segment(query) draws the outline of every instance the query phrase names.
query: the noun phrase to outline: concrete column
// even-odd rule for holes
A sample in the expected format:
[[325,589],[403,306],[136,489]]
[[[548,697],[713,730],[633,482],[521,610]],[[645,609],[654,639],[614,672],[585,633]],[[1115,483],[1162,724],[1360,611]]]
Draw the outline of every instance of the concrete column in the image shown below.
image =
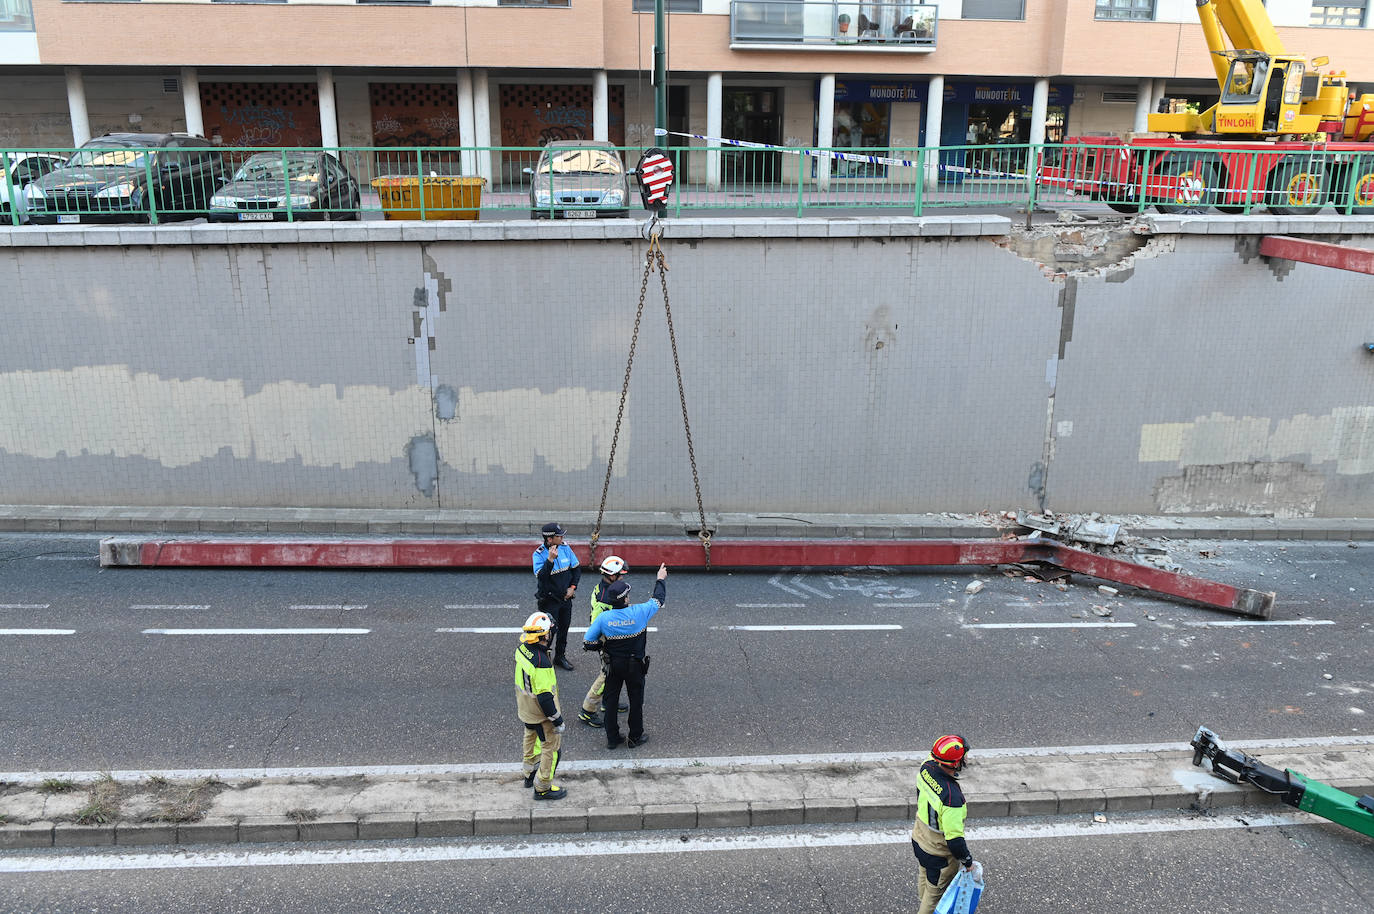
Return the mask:
[[204,126],[197,69],[190,67],[182,67],[180,73],[180,78],[185,112],[186,132],[196,136],[203,136],[205,130]]
[[[473,77],[474,136],[478,147],[490,147],[495,145],[491,132],[489,87],[486,69],[474,69]],[[489,150],[477,154],[478,176],[485,178],[490,186],[492,182],[494,153]]]
[[[819,147],[830,147],[833,143],[834,102],[835,92],[835,74],[825,74],[820,77],[818,96],[817,143]],[[829,189],[833,160],[827,156],[816,158],[816,183],[817,189],[824,191]],[[800,163],[803,169],[803,181],[806,161],[804,157]]]
[[65,67],[67,93],[74,146],[79,146],[91,139],[91,132],[82,72],[79,67]]
[[[933,75],[929,78],[926,113],[925,136],[925,147],[932,149],[939,146],[942,127],[944,80],[943,75]],[[925,169],[924,181],[927,190],[933,190],[937,187],[939,176],[939,166],[938,155],[932,152],[926,154],[924,165]]]
[[332,68],[320,67],[317,71],[317,81],[321,127],[321,145],[326,148],[337,148],[339,144],[337,110]]
[[1030,134],[1029,141],[1033,146],[1045,143],[1049,87],[1049,82],[1047,78],[1037,79],[1034,85],[1033,91]]
[[1149,78],[1137,80],[1137,99],[1133,129],[1137,133],[1148,131],[1148,114],[1153,110],[1152,106],[1154,94],[1154,80]]
[[593,139],[605,142],[609,141],[609,97],[607,72],[603,69],[594,71],[593,78],[592,104],[593,108]]
[[1166,95],[1166,80],[1162,78],[1153,80],[1153,89],[1150,104],[1150,112],[1156,112],[1159,110],[1160,103]]
[[[720,137],[723,123],[723,73],[713,72],[707,75],[707,119],[705,135],[712,137]],[[706,153],[706,183],[708,191],[719,191],[721,184],[721,153],[717,150]],[[707,145],[713,145],[709,140]]]
[[475,175],[477,170],[475,154],[471,148],[476,145],[472,70],[467,69],[458,69],[457,74],[458,106],[460,145],[463,149],[461,156],[461,167],[463,175]]

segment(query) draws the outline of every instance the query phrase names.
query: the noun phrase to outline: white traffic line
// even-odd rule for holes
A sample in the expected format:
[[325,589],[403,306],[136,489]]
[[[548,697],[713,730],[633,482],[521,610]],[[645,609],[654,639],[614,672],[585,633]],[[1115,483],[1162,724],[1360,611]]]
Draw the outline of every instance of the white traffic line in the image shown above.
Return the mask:
[[805,632],[828,631],[878,631],[901,630],[902,626],[898,624],[816,624],[812,625],[802,624],[800,625],[744,625],[712,626],[712,630],[767,632],[787,632],[798,631]]
[[1117,628],[1136,627],[1136,623],[1130,622],[1088,622],[1045,623],[985,623],[963,624],[960,628],[969,629],[1061,629],[1084,628]]
[[0,635],[13,635],[17,636],[32,635],[70,635],[75,633],[75,630],[61,629],[0,629]]
[[0,604],[0,610],[41,610],[50,608],[50,604]]
[[[524,630],[519,627],[447,627],[434,629],[436,633],[492,634],[519,634]],[[584,633],[588,630],[587,627],[570,627],[568,630],[569,634]],[[657,627],[647,627],[646,632],[653,633],[659,632]]]
[[454,610],[470,610],[474,609],[478,610],[497,609],[521,609],[520,604],[445,604],[443,609]]
[[1320,625],[1332,625],[1337,624],[1332,620],[1305,620],[1239,620],[1187,621],[1183,624],[1192,627],[1229,627],[1252,626],[1297,626]]
[[129,606],[129,610],[204,610],[212,608],[210,604],[135,604]]
[[1294,564],[1303,565],[1339,564],[1346,564],[1349,560],[1341,559],[1318,559],[1300,560],[1295,560]]
[[873,608],[883,609],[890,608],[931,608],[938,607],[942,604],[935,602],[893,602],[889,603],[873,604]]
[[142,634],[177,635],[331,635],[335,634],[346,635],[358,635],[371,633],[371,629],[361,628],[256,628],[234,629],[173,629],[151,628],[142,630]]
[[1012,608],[1058,607],[1076,605],[1071,601],[1039,602],[1024,600],[1004,603],[1004,606]]
[[[0,872],[15,873],[322,865],[524,859],[535,853],[540,857],[584,857],[606,859],[625,854],[666,854],[907,844],[910,828],[904,824],[835,830],[816,828],[782,832],[749,831],[731,834],[632,834],[597,840],[584,835],[532,837],[509,841],[459,841],[411,846],[360,844],[341,848],[306,845],[280,850],[243,848],[197,851],[190,849],[61,854],[10,854],[0,859]],[[1321,820],[1302,812],[1288,812],[1200,817],[1182,813],[1134,818],[1124,815],[1106,823],[1085,824],[1081,816],[1064,817],[1053,821],[969,827],[968,836],[973,842],[1037,840],[1059,838],[1104,838],[1125,835],[1191,832],[1318,824]]]
[[806,604],[802,603],[735,603],[736,608],[805,608]]
[[90,561],[99,559],[99,554],[93,554],[89,555],[44,555],[34,556],[35,560],[50,561]]
[[[492,762],[488,763],[236,768],[24,771],[0,772],[0,782],[32,784],[51,779],[88,783],[108,777],[121,781],[137,781],[156,776],[170,780],[199,780],[213,775],[223,780],[278,778],[406,777],[499,774],[512,774],[520,770],[520,762]],[[696,771],[714,767],[727,768],[903,763],[918,765],[929,758],[929,751],[896,750],[887,752],[774,755],[579,760],[560,762],[559,769],[571,772],[607,772],[634,769],[690,769]],[[983,748],[976,748],[977,759],[1117,755],[1126,753],[1189,752],[1192,747],[1186,742]],[[1257,753],[1267,750],[1309,750],[1335,747],[1374,746],[1374,735],[1349,734],[1333,736],[1242,739],[1227,738],[1227,746]]]
[[368,608],[368,604],[291,604],[288,609],[295,610],[360,610]]

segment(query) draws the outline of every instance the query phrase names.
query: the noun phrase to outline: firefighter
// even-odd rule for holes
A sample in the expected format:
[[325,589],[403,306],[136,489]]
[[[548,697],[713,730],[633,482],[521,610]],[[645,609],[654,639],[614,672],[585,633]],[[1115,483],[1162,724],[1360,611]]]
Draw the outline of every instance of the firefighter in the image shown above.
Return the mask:
[[541,529],[543,544],[533,552],[533,569],[537,583],[536,597],[539,610],[548,613],[556,624],[553,663],[569,672],[575,668],[566,656],[566,640],[571,621],[572,603],[581,575],[578,559],[571,548],[564,543],[565,528],[557,522],[550,522]]
[[[619,556],[608,556],[598,567],[603,577],[593,590],[590,600],[590,622],[594,622],[601,613],[611,608],[606,596],[606,590],[613,584],[629,572],[628,565]],[[599,728],[605,725],[602,714],[605,683],[608,670],[608,657],[602,652],[601,665],[597,675],[584,698],[578,718],[587,726]],[[628,705],[621,704],[618,709],[622,714],[630,709]]]
[[961,865],[966,870],[971,870],[974,862],[964,837],[966,802],[958,780],[965,763],[969,747],[962,735],[944,735],[935,741],[930,756],[921,766],[918,778],[918,809],[911,835],[913,851],[918,861],[919,914],[931,914]]
[[620,734],[618,712],[620,691],[623,684],[629,699],[628,746],[635,748],[648,742],[649,738],[643,729],[642,710],[645,677],[650,659],[646,652],[648,623],[666,601],[667,566],[660,564],[652,597],[648,600],[631,606],[628,601],[630,586],[624,581],[618,581],[606,588],[606,597],[612,608],[597,616],[584,637],[584,650],[602,650],[608,656],[609,668],[606,680],[605,698],[614,703],[606,707],[605,722],[608,749],[616,749],[623,740]]
[[553,784],[553,777],[560,757],[561,737],[566,725],[559,709],[556,676],[549,648],[556,625],[546,612],[534,612],[525,622],[515,656],[515,681],[518,715],[524,726],[523,752],[524,786],[533,787],[535,800],[555,800],[566,796],[566,790]]

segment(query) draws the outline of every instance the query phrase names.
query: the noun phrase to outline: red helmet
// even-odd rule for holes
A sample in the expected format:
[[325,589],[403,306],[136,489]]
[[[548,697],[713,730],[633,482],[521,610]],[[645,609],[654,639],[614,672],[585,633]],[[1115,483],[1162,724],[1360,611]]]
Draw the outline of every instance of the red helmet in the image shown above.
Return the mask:
[[952,774],[957,774],[963,769],[969,747],[966,741],[962,736],[955,734],[942,736],[935,741],[931,752],[932,756],[942,768]]

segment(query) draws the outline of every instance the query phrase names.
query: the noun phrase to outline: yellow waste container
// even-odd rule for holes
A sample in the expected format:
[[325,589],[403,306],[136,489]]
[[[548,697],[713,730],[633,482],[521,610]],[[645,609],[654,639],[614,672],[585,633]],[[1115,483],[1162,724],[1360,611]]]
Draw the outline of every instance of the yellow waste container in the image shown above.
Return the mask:
[[[486,182],[482,177],[440,176],[382,176],[370,182],[379,195],[385,220],[474,220],[478,219],[482,190]],[[421,192],[423,196],[423,213],[421,207]]]

